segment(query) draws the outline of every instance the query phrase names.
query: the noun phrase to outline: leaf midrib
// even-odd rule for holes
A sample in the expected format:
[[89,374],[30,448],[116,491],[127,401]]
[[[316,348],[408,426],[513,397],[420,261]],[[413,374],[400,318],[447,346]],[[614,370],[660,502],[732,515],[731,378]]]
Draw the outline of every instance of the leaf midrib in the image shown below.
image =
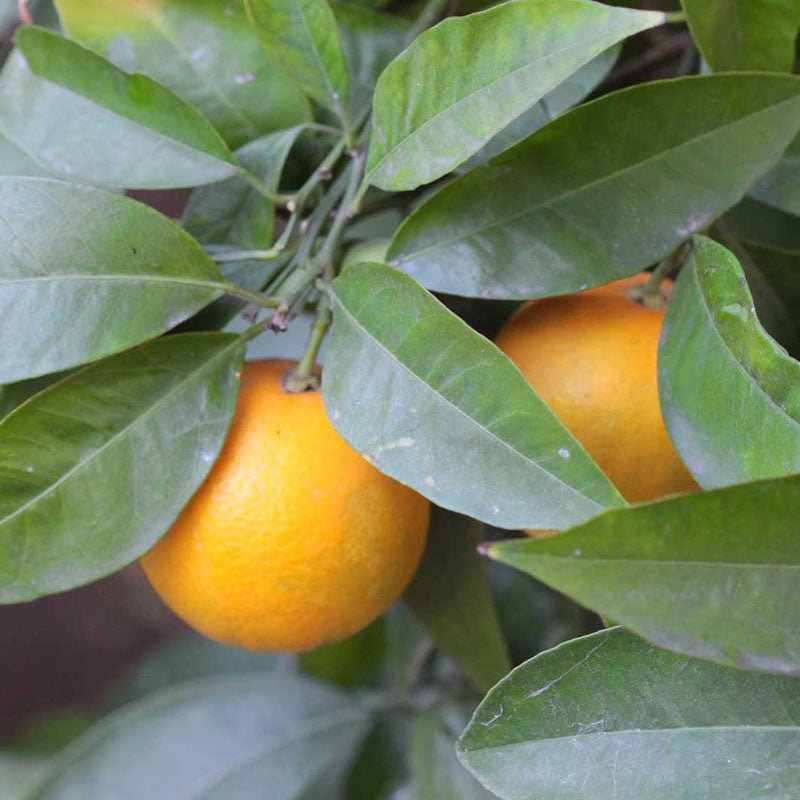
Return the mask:
[[580,739],[586,739],[628,734],[647,735],[654,735],[680,733],[699,733],[727,731],[738,732],[748,732],[753,730],[764,731],[779,731],[800,734],[800,722],[787,725],[749,725],[745,723],[738,725],[680,726],[672,728],[637,728],[608,731],[599,731],[582,734],[566,734],[561,736],[538,739],[525,739],[492,746],[469,748],[459,746],[459,754],[463,757],[467,757],[471,754],[500,750],[510,747],[564,741],[574,741]]
[[[241,341],[237,338],[192,372],[186,374],[183,379],[170,389],[134,420],[112,436],[98,448],[94,450],[85,458],[77,463],[42,491],[9,514],[0,520],[0,531],[14,519],[50,495],[61,485],[107,450],[122,437],[139,426],[142,421],[150,418],[153,414],[215,365],[217,361],[221,360],[237,347],[241,345]],[[58,382],[55,387],[62,385]]]
[[465,418],[472,424],[478,427],[494,440],[545,475],[559,483],[571,493],[601,510],[606,510],[611,507],[605,505],[582,493],[575,487],[567,483],[563,479],[547,470],[542,466],[501,438],[496,434],[470,416],[447,398],[440,394],[394,354],[361,323],[340,299],[339,306],[358,329],[362,331],[367,338],[374,343],[393,361],[436,397]]
[[800,563],[781,564],[777,563],[741,562],[720,561],[684,560],[672,558],[664,559],[625,557],[603,557],[587,555],[576,556],[565,554],[539,553],[526,553],[520,550],[499,548],[496,552],[500,554],[508,552],[518,557],[514,560],[525,559],[533,559],[570,562],[576,564],[598,564],[602,565],[625,564],[633,564],[650,567],[657,566],[717,568],[737,568],[771,570],[800,570]]

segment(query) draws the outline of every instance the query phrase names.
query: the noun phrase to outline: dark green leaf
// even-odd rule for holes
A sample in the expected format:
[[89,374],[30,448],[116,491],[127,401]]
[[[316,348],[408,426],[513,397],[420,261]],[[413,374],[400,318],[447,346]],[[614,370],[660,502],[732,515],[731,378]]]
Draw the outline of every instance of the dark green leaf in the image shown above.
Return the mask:
[[687,495],[627,509],[610,511],[566,533],[549,537],[495,543],[487,547],[489,556],[523,570],[592,609],[646,637],[659,646],[729,665],[800,676],[800,604],[795,600],[800,569],[800,475]]
[[778,209],[796,215],[800,215],[800,182],[797,177],[800,172],[800,135],[791,142],[777,165],[766,174],[755,186],[750,193],[752,197]]
[[0,328],[4,344],[0,361],[0,381],[9,382],[58,370],[99,358],[160,334],[223,294],[227,285],[215,266],[193,239],[161,214],[129,198],[98,189],[38,178],[2,178],[0,186],[0,288]]
[[366,172],[372,183],[384,189],[407,190],[435,180],[457,166],[579,68],[627,36],[663,23],[663,14],[614,8],[584,0],[516,0],[474,15],[448,18],[416,39],[382,74],[375,89],[373,125]]
[[[220,183],[200,187],[192,192],[182,218],[182,224],[198,240],[205,243],[229,243],[239,249],[267,249],[273,242],[274,204],[260,192],[243,176],[234,176]],[[301,125],[269,134],[247,144],[235,153],[239,163],[268,191],[276,193],[289,152],[299,137],[310,129],[310,125]]]
[[486,162],[523,140],[589,95],[607,74],[618,57],[621,47],[617,45],[608,49],[579,69],[519,117],[498,133],[459,168],[459,171],[466,171]]
[[622,498],[574,438],[551,413],[509,359],[407,276],[381,264],[359,264],[350,266],[334,283],[336,299],[333,331],[326,355],[322,386],[326,409],[334,427],[351,445],[384,472],[415,488],[438,504],[502,527],[562,528],[591,517],[607,507],[624,504]]
[[197,185],[217,181],[236,173],[234,159],[221,137],[199,113],[182,99],[148,77],[124,72],[90,51],[45,29],[27,27],[19,30],[17,40],[23,53],[14,53],[5,67],[0,84],[0,117],[3,134],[50,171],[59,175],[114,187],[154,189]]
[[434,507],[425,554],[412,582],[405,592],[404,598],[429,631],[440,648],[457,661],[464,671],[478,688],[485,692],[511,669],[507,647],[500,628],[490,592],[483,562],[475,548],[485,537],[484,525],[474,520]]
[[143,72],[184,97],[216,127],[232,147],[237,147],[266,133],[306,121],[310,115],[308,103],[300,89],[267,54],[247,21],[241,3],[215,0],[149,0],[145,3],[110,3],[105,0],[57,0],[60,18],[70,36],[101,54],[124,70]]
[[800,217],[779,210],[771,206],[746,197],[725,215],[725,221],[737,237],[746,244],[753,244],[766,248],[778,250],[792,250],[800,252]]
[[701,486],[708,488],[800,472],[800,366],[761,327],[741,266],[731,252],[708,238],[696,236],[692,255],[678,279],[665,319],[659,350],[659,386],[661,407],[669,433],[681,457]]
[[406,792],[400,796],[405,800],[492,800],[495,796],[484,789],[457,760],[455,749],[457,735],[470,717],[457,707],[450,707],[441,710],[420,714],[413,723],[410,758],[410,781]]
[[26,800],[62,800],[66,797],[165,800],[188,797],[209,800],[267,797],[271,800],[295,800],[323,773],[348,759],[366,731],[367,713],[350,697],[316,683],[296,677],[274,675],[211,679],[168,689],[112,715],[68,748],[35,789],[25,795]]
[[[747,250],[766,280],[778,296],[797,327],[800,323],[800,250],[785,251],[759,247],[755,245],[746,245]],[[796,356],[798,351],[792,351]]]
[[245,0],[245,6],[252,25],[262,40],[270,56],[289,72],[314,100],[344,119],[349,92],[349,76],[335,18],[327,0]]
[[459,759],[490,789],[506,800],[614,800],[735,798],[739,800],[786,800],[800,794],[800,770],[796,755],[800,746],[800,693],[796,680],[736,671],[658,650],[618,627],[571,641],[520,666],[485,698],[458,743]]
[[795,54],[795,38],[800,27],[800,0],[718,0],[681,0],[688,17],[689,26],[693,37],[706,61],[714,72],[734,70],[792,72]]
[[398,231],[388,254],[397,265],[431,289],[456,294],[494,298],[526,298],[568,293],[630,275],[665,256],[690,234],[702,229],[739,200],[753,181],[775,163],[800,124],[800,79],[792,76],[725,74],[650,83],[608,95],[565,114],[498,158],[449,184],[414,213]]
[[237,337],[219,334],[192,334],[161,338],[88,367],[45,389],[0,422],[0,602],[12,603],[75,587],[109,574],[144,554],[166,531],[208,473],[224,441],[235,404],[244,345]]
[[377,79],[388,64],[404,47],[410,24],[402,18],[368,9],[351,3],[336,3],[333,8],[340,32],[342,46],[351,77],[349,106],[356,114],[370,103]]

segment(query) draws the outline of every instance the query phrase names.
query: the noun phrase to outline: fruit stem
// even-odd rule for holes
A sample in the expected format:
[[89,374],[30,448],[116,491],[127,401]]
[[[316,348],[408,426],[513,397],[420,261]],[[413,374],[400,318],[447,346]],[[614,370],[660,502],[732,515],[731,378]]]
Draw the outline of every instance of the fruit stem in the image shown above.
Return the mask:
[[680,245],[675,251],[657,265],[647,281],[631,289],[628,293],[630,298],[646,307],[656,309],[664,309],[666,298],[661,285],[674,274],[684,263],[691,249],[691,242],[687,240]]
[[322,294],[318,303],[316,317],[310,333],[309,340],[305,352],[295,368],[286,375],[283,386],[286,392],[293,393],[317,390],[320,384],[320,377],[313,371],[321,344],[331,323],[332,317],[329,298],[326,294]]

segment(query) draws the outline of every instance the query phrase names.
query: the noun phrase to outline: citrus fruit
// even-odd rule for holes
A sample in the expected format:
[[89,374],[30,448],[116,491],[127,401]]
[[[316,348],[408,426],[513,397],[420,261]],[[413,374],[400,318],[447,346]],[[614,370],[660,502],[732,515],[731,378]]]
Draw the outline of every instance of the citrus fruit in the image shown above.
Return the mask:
[[286,393],[281,382],[293,363],[275,360],[247,363],[242,371],[239,399],[228,438],[210,474],[164,538],[140,561],[150,582],[165,603],[194,628],[215,640],[250,649],[297,652],[347,638],[376,618],[397,598],[413,575],[425,545],[430,503],[407,487],[384,475],[359,455],[336,433],[327,418],[319,392]]
[[657,382],[657,349],[667,298],[660,308],[649,308],[632,299],[627,292],[650,277],[644,274],[576,294],[528,302],[511,316],[497,338],[497,346],[511,358],[547,405],[591,455],[629,502],[649,501],[667,494],[689,491],[697,487],[671,443],[661,415]]

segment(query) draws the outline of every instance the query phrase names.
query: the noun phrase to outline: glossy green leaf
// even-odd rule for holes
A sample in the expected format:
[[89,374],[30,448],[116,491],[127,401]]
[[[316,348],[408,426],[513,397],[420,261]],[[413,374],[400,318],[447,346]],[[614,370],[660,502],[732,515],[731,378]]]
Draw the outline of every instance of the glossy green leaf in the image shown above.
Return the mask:
[[387,68],[378,80],[373,105],[373,125],[366,170],[372,183],[386,190],[407,190],[435,180],[455,168],[570,75],[611,46],[633,34],[662,23],[664,14],[615,8],[587,0],[516,0],[474,15],[449,18],[424,33]]
[[628,276],[668,255],[685,238],[704,227],[740,199],[752,182],[775,163],[800,124],[800,78],[774,75],[724,74],[649,83],[611,94],[572,110],[498,158],[447,185],[407,219],[394,238],[389,254],[394,263],[432,290],[489,298],[526,298],[568,293]]
[[707,488],[800,472],[800,365],[766,333],[758,319],[743,270],[735,256],[721,245],[705,237],[696,236],[691,257],[679,276],[664,322],[659,351],[659,389],[662,412],[671,437],[682,459],[700,485]]
[[789,145],[779,162],[751,190],[750,195],[760,201],[788,213],[800,216],[800,181],[797,177],[800,173],[800,135],[789,144]]
[[484,789],[476,780],[458,761],[455,750],[455,742],[457,735],[469,719],[468,715],[459,707],[451,706],[440,710],[423,713],[414,719],[413,723],[409,762],[410,781],[405,793],[401,794],[402,800],[469,800],[491,800],[496,797]]
[[800,218],[748,197],[746,197],[725,215],[724,221],[744,244],[753,244],[770,249],[800,252]]
[[800,746],[800,695],[797,680],[732,670],[658,650],[618,627],[568,642],[521,665],[484,699],[458,743],[458,757],[497,797],[512,800],[642,800],[646,798],[786,800],[800,794],[800,769],[796,755]]
[[693,38],[710,68],[715,71],[737,70],[791,72],[795,56],[795,38],[800,28],[800,0],[681,0]]
[[349,76],[335,17],[327,0],[245,0],[245,6],[252,25],[262,40],[270,56],[279,62],[315,101],[341,118],[345,118],[349,89]]
[[410,24],[405,19],[350,3],[336,3],[333,8],[339,28],[343,50],[350,74],[350,92],[349,107],[355,116],[370,103],[378,77],[388,64],[405,46]]
[[362,263],[348,267],[334,283],[336,299],[333,330],[326,354],[322,390],[328,416],[340,434],[379,469],[416,489],[439,505],[502,527],[563,528],[625,502],[593,461],[544,404],[509,359],[407,276],[384,265]]
[[134,200],[99,189],[38,178],[2,178],[0,184],[0,328],[4,344],[0,358],[0,381],[8,382],[60,370],[116,352],[162,333],[224,293],[227,284],[198,244],[170,220]]
[[18,602],[82,585],[112,572],[140,557],[164,534],[206,476],[223,444],[234,408],[244,346],[239,338],[220,334],[192,334],[162,338],[97,363],[45,389],[0,422],[0,603]]
[[142,72],[168,87],[191,103],[214,125],[232,147],[237,147],[264,134],[306,121],[310,115],[308,103],[300,89],[267,54],[248,22],[241,2],[220,2],[216,0],[150,0],[146,2],[110,3],[106,0],[56,0],[60,18],[69,35],[104,56],[124,70]]
[[174,800],[179,797],[218,800],[265,797],[274,800],[299,800],[308,786],[328,770],[349,758],[365,732],[368,715],[352,698],[312,681],[278,675],[229,677],[190,683],[160,692],[105,719],[67,749],[37,787],[26,795],[26,800],[64,800],[71,797],[114,798],[118,800]]
[[48,30],[28,27],[19,30],[17,37],[21,52],[14,53],[5,67],[0,82],[0,132],[54,174],[113,187],[156,189],[197,185],[218,181],[239,171],[222,138],[196,110],[178,96],[146,76],[125,73],[92,52]]
[[608,49],[579,69],[546,95],[537,103],[498,133],[459,168],[459,172],[466,171],[486,162],[528,137],[583,99],[592,92],[608,73],[618,57],[621,47],[617,45]]
[[800,605],[796,600],[800,563],[800,476],[794,476],[666,499],[657,503],[610,511],[562,535],[494,543],[485,548],[489,556],[523,570],[586,606],[666,648],[729,665],[800,676]]
[[484,525],[474,520],[434,507],[425,554],[410,585],[404,595],[406,601],[431,634],[439,647],[456,660],[475,685],[485,692],[512,669],[507,648],[499,625],[482,560],[476,550],[478,544],[486,538]]

